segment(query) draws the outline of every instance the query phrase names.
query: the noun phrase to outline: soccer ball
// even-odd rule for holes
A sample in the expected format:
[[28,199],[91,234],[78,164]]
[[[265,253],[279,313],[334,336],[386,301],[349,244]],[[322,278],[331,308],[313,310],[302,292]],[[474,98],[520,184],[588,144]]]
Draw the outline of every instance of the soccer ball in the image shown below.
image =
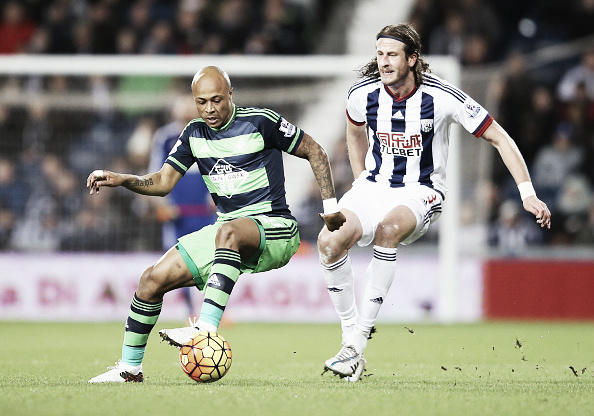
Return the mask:
[[189,377],[198,382],[213,382],[222,378],[228,371],[232,362],[232,352],[229,344],[224,337],[217,333],[206,331],[199,331],[189,340],[185,342],[180,349],[180,362],[183,370]]

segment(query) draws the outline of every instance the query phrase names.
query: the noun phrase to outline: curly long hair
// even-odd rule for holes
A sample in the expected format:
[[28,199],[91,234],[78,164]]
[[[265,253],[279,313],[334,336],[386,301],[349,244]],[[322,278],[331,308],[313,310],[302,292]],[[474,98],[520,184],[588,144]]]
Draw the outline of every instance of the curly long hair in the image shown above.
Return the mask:
[[[407,58],[414,54],[417,54],[417,60],[413,68],[416,86],[419,86],[423,81],[423,72],[431,72],[428,64],[421,55],[421,40],[419,35],[412,25],[404,23],[402,24],[384,26],[376,36],[376,39],[383,35],[387,35],[395,37],[403,41],[405,45],[405,56]],[[361,77],[380,78],[377,57],[375,57],[356,72]]]

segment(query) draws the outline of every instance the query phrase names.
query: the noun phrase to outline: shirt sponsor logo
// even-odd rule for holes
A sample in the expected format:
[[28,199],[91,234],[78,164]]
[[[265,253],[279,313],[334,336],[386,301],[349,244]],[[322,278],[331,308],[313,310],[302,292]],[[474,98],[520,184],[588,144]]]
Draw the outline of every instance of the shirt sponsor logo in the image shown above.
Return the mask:
[[223,159],[219,159],[208,174],[211,181],[217,188],[221,194],[228,198],[231,198],[240,186],[247,180],[249,173],[243,169],[233,166]]
[[377,136],[381,146],[381,152],[387,154],[408,157],[420,156],[422,152],[422,138],[421,134],[407,134],[399,132],[394,132],[386,133],[378,132]]

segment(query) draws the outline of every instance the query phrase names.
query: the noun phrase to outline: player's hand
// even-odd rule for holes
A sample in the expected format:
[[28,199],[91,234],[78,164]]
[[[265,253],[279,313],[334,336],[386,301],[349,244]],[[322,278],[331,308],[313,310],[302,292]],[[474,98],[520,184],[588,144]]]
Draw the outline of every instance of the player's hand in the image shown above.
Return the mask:
[[551,226],[551,213],[546,204],[535,196],[531,196],[526,198],[523,202],[523,206],[525,210],[535,215],[537,220],[541,227],[547,227],[549,230]]
[[90,188],[90,194],[92,195],[94,191],[97,195],[99,193],[99,189],[101,186],[114,187],[119,186],[123,183],[123,179],[122,175],[110,171],[104,170],[95,170],[91,172],[87,179],[87,188]]
[[341,211],[331,214],[324,214],[320,213],[319,215],[323,220],[328,230],[332,232],[337,230],[346,222],[346,218]]

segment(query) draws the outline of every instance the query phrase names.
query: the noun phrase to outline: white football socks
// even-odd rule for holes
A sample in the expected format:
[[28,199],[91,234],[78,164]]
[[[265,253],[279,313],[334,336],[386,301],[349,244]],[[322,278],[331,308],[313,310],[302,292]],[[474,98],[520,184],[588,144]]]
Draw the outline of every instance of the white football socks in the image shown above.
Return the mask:
[[343,333],[343,341],[352,332],[357,316],[357,310],[354,291],[354,274],[350,258],[347,254],[335,263],[328,265],[322,264],[322,270],[326,283],[329,295],[333,303],[340,320]]
[[374,246],[374,253],[373,258],[366,271],[363,283],[361,302],[355,326],[353,333],[349,339],[348,343],[354,345],[358,353],[362,354],[366,347],[370,331],[375,323],[381,307],[395,277],[397,248],[387,248],[378,246]]

